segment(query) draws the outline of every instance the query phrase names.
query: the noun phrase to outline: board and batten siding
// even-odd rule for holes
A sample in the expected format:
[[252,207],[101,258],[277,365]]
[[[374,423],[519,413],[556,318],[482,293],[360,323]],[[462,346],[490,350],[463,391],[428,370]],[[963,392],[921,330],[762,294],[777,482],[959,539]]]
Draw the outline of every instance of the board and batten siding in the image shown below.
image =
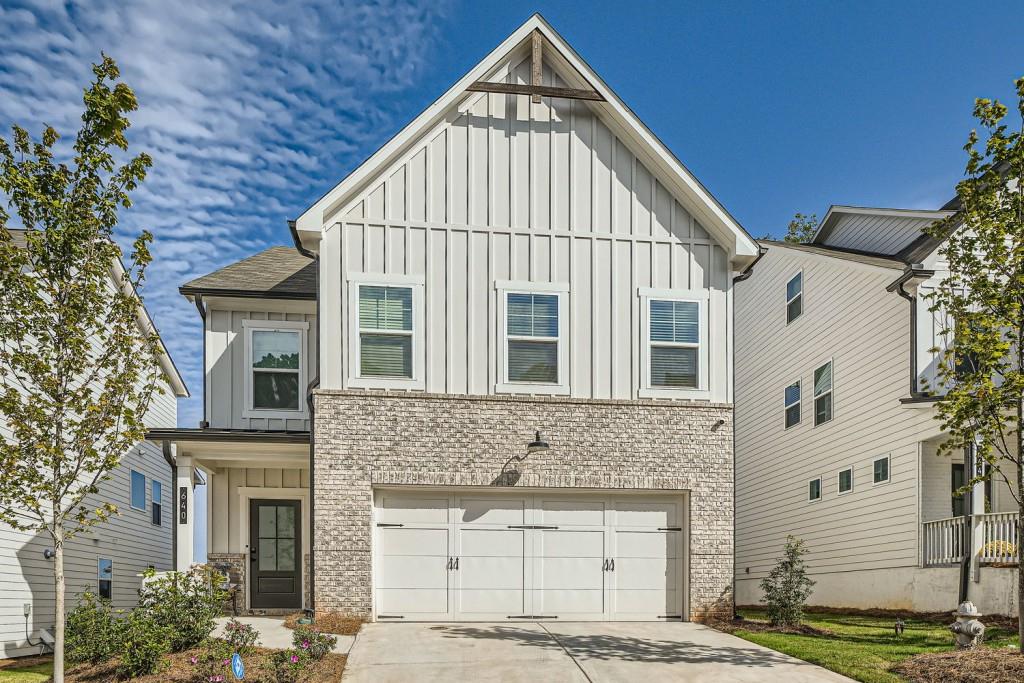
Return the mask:
[[[727,253],[676,200],[640,159],[584,101],[547,98],[533,105],[529,97],[471,92],[440,127],[425,134],[402,158],[369,183],[360,196],[327,218],[321,248],[323,338],[343,340],[321,358],[321,387],[344,388],[347,380],[348,278],[355,274],[415,275],[424,278],[426,337],[426,391],[458,394],[491,394],[499,380],[496,281],[567,284],[568,288],[570,395],[587,398],[637,398],[640,385],[640,288],[709,291],[709,400],[731,401],[731,274]],[[505,82],[529,82],[529,60],[514,62]],[[544,82],[549,85],[565,84],[545,63]]]
[[[211,479],[212,491],[209,500],[212,505],[209,532],[208,553],[232,553],[245,552],[250,539],[241,536],[239,523],[242,518],[240,488],[249,487],[300,491],[309,489],[309,470],[305,468],[292,468],[226,467],[217,469]],[[254,462],[260,458],[254,457]],[[309,552],[307,547],[303,552]]]
[[[811,574],[869,569],[918,566],[920,441],[938,435],[938,424],[929,410],[904,407],[899,400],[909,394],[909,302],[884,289],[900,272],[774,246],[755,267],[751,278],[736,285],[736,392],[736,568],[738,580],[760,580],[779,559],[788,533],[806,540]],[[833,420],[816,427],[813,423],[813,370],[831,358],[833,362]],[[798,272],[803,272],[803,316],[786,326],[786,282]],[[784,421],[784,389],[799,378],[802,386],[802,421],[787,431]],[[872,462],[885,455],[891,456],[889,484],[872,484]],[[850,466],[854,467],[854,492],[838,496],[838,472]],[[808,481],[822,477],[822,500],[808,502]]]
[[304,353],[307,383],[314,377],[316,365],[317,337],[315,310],[313,302],[299,302],[260,300],[258,305],[249,300],[230,300],[231,308],[226,300],[214,300],[209,305],[205,323],[206,351],[206,417],[212,428],[275,430],[309,430],[308,410],[304,399],[305,385],[300,387],[302,413],[294,419],[245,418],[245,373],[249,371],[245,353],[245,335],[243,320],[309,322]]
[[[160,570],[172,569],[173,485],[170,468],[164,459],[159,444],[143,442],[130,449],[107,481],[99,483],[100,492],[87,500],[95,507],[105,502],[113,502],[120,512],[88,533],[74,538],[67,544],[65,558],[66,586],[69,610],[75,603],[75,598],[86,590],[97,591],[97,562],[101,557],[113,561],[112,603],[115,608],[126,609],[136,605],[141,580],[138,575],[151,565]],[[33,603],[29,629],[37,640],[39,629],[52,626],[54,601],[52,561],[44,558],[43,551],[53,546],[49,537],[18,531],[0,523],[0,656],[18,656],[39,653],[39,648],[26,647],[24,603]],[[163,382],[164,394],[155,396],[144,421],[147,427],[175,427],[177,421],[176,399],[170,386]],[[146,510],[133,509],[130,504],[130,472],[133,468],[146,476]],[[152,484],[154,480],[161,482],[163,495],[162,526],[152,525]]]

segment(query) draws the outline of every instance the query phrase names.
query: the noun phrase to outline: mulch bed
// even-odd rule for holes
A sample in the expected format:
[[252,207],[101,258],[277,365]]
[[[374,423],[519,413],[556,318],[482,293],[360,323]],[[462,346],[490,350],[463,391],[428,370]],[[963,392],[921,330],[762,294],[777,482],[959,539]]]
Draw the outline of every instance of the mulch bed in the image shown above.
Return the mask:
[[891,671],[902,676],[912,683],[1019,683],[1024,680],[1024,658],[1016,648],[991,648],[981,647],[973,650],[923,654],[912,657],[894,666]]
[[[336,635],[356,635],[365,621],[364,619],[336,614],[326,613],[317,616],[312,626],[324,633]],[[284,623],[285,627],[293,630],[299,626],[298,620],[303,617],[303,613],[297,613],[287,616]]]
[[801,624],[797,626],[774,626],[767,622],[763,621],[747,619],[738,619],[734,620],[707,620],[707,625],[720,631],[731,634],[738,630],[743,630],[749,632],[768,632],[814,636],[832,636],[835,632],[805,624]]
[[[810,614],[818,614],[848,616],[860,616],[872,618],[910,619],[939,624],[946,626],[954,622],[954,618],[951,610],[947,612],[915,612],[907,610],[839,608],[813,606],[805,608],[804,612]],[[1004,615],[986,615],[981,616],[981,620],[987,628],[996,627],[1016,633],[1018,626],[1017,618]],[[749,606],[738,606],[736,610],[764,610],[763,606],[751,605]]]

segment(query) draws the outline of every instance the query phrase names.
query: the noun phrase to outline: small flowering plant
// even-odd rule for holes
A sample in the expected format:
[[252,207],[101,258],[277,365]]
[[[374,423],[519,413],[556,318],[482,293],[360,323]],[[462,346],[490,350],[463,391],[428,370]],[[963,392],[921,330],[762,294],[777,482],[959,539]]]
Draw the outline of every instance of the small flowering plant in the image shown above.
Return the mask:
[[322,659],[332,651],[337,642],[337,637],[332,635],[323,633],[311,626],[300,626],[294,630],[293,639],[293,646],[305,656],[317,661]]
[[274,669],[275,680],[279,683],[295,683],[308,663],[309,657],[304,652],[297,649],[275,651],[270,659]]
[[194,668],[191,680],[197,683],[223,683],[230,680],[229,676],[231,668],[231,659],[234,649],[230,643],[224,640],[209,638],[202,645],[199,653],[189,657],[189,662]]
[[224,630],[224,639],[231,647],[233,652],[237,652],[242,655],[251,654],[252,650],[260,644],[258,633],[254,627],[243,623],[235,619],[232,619],[226,623]]

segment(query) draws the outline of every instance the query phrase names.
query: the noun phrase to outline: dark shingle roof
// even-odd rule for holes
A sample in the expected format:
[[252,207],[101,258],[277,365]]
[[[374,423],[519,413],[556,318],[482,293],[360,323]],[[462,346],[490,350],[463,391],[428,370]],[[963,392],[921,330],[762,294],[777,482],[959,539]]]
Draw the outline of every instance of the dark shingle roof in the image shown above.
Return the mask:
[[770,248],[775,247],[788,248],[806,252],[884,268],[902,270],[907,266],[906,262],[892,255],[848,249],[819,244],[795,243],[771,240],[759,240],[759,244]]
[[247,258],[195,279],[180,287],[179,291],[185,296],[194,294],[229,296],[278,298],[283,299],[316,299],[316,275],[314,262],[291,247],[275,246]]

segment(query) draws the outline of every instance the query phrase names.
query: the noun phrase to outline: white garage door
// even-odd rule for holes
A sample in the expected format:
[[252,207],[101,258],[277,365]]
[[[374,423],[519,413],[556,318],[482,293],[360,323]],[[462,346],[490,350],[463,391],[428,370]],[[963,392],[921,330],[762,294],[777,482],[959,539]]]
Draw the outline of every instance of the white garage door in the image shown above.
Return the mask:
[[516,494],[377,490],[375,497],[375,600],[378,619],[427,620],[494,620],[554,618],[565,620],[646,620],[682,618],[686,563],[682,497],[673,496],[622,495],[616,496],[574,495],[556,491]]

